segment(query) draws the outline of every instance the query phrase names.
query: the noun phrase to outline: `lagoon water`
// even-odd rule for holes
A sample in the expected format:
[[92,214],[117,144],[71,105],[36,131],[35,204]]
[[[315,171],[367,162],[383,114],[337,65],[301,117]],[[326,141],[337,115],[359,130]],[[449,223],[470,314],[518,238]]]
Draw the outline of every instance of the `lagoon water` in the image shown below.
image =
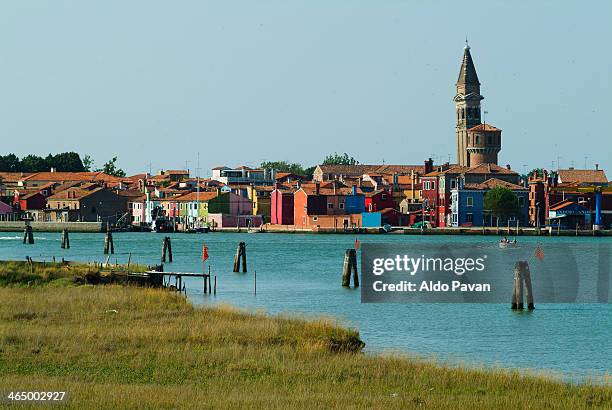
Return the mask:
[[[358,329],[370,352],[403,352],[436,359],[447,363],[491,367],[509,367],[533,371],[541,371],[573,381],[593,380],[609,384],[612,371],[612,304],[538,304],[533,312],[515,312],[510,310],[510,303],[500,304],[361,304],[359,290],[342,288],[340,279],[344,250],[354,246],[355,237],[350,235],[264,234],[212,233],[208,234],[171,234],[175,262],[165,265],[166,271],[200,272],[202,243],[208,244],[212,272],[217,275],[218,289],[216,297],[202,295],[202,280],[187,280],[187,294],[195,304],[227,303],[249,310],[260,309],[267,312],[336,317],[344,324]],[[23,260],[26,256],[48,261],[55,257],[75,261],[103,261],[103,234],[70,234],[71,250],[60,249],[60,233],[35,233],[35,245],[22,245],[22,235],[15,233],[0,233],[0,259]],[[134,263],[159,264],[163,236],[155,233],[114,233],[115,253],[110,260],[125,263],[131,251]],[[378,243],[445,242],[497,248],[497,236],[441,236],[361,235],[361,243]],[[567,244],[585,254],[602,244],[612,245],[612,238],[550,238],[520,237],[520,244],[525,246],[550,241]],[[232,273],[233,256],[239,241],[247,242],[248,274]],[[253,270],[257,270],[257,296],[253,294]]]

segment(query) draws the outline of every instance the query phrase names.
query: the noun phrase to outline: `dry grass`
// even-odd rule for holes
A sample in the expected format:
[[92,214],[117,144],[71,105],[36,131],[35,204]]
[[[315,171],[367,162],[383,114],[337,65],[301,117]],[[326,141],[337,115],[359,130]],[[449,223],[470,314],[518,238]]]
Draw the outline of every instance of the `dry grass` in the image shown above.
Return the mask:
[[[31,263],[24,261],[0,261],[0,286],[36,286],[53,282],[57,285],[84,281],[87,274],[103,275],[102,276],[109,274],[112,269],[119,270],[125,270],[128,268],[124,265],[114,265],[103,268],[98,264],[66,264],[58,262],[35,262]],[[129,268],[130,272],[144,272],[147,268],[146,266],[133,264]]]
[[64,390],[70,393],[68,407],[73,408],[284,408],[526,408],[609,408],[612,404],[612,392],[609,387],[585,385],[574,386],[536,377],[523,377],[516,373],[439,367],[434,364],[394,357],[374,357],[346,351],[359,350],[358,333],[325,320],[313,321],[249,314],[229,308],[194,309],[182,296],[162,290],[114,286],[42,286],[31,288],[0,288],[0,390]]

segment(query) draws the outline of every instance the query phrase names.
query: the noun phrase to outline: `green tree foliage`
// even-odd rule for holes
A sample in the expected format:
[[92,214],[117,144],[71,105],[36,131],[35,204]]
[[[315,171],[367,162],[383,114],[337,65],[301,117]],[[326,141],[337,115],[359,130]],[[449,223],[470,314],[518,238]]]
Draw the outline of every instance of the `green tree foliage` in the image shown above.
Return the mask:
[[341,154],[335,153],[326,156],[322,164],[323,165],[354,165],[359,164],[359,161],[345,153]]
[[125,171],[117,167],[116,163],[117,159],[117,157],[113,157],[113,158],[104,164],[103,168],[98,170],[103,172],[108,175],[119,177],[125,177],[126,175]]
[[54,167],[57,171],[70,172],[80,172],[84,171],[84,167],[79,155],[74,152],[67,152],[54,155],[50,154],[45,158],[31,154],[26,156],[21,160],[13,153],[4,156],[0,155],[0,172],[37,172],[48,171]]
[[39,156],[33,155],[27,155],[21,159],[21,171],[26,172],[39,172],[48,171],[50,168],[46,159]]
[[292,173],[298,175],[305,176],[306,174],[304,169],[302,165],[298,163],[290,163],[286,161],[270,161],[266,162],[262,162],[260,166],[261,168],[266,169],[272,170],[273,169],[279,172],[287,172]]
[[484,199],[484,204],[485,210],[498,217],[505,218],[519,214],[519,203],[517,195],[509,189],[504,187],[495,187],[486,193]]
[[0,172],[17,172],[21,171],[21,164],[19,158],[15,155],[13,153],[3,156],[0,155]]
[[93,158],[89,155],[85,155],[82,160],[84,171],[89,172],[93,169],[94,162]]

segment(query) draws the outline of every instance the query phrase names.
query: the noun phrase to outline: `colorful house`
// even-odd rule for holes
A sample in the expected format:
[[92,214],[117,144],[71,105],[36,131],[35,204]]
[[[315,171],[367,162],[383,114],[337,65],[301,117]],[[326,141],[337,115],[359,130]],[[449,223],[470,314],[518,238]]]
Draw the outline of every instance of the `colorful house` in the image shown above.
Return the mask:
[[[522,227],[528,225],[529,219],[528,208],[529,210],[529,190],[521,186],[501,180],[495,178],[491,178],[481,183],[464,183],[462,179],[459,180],[459,186],[451,191],[451,211],[449,225],[454,227],[467,226],[494,226],[498,225],[502,226],[508,223],[515,225],[517,220]],[[501,187],[509,189],[517,195],[519,207],[519,215],[509,217],[508,219],[498,221],[496,216],[485,211],[484,204],[484,200],[486,193],[495,187]]]
[[297,190],[290,187],[282,185],[278,185],[271,193],[271,224],[290,225],[294,225],[294,192]]
[[[363,193],[355,187],[349,188],[336,181],[323,184],[319,183],[309,184],[303,184],[294,194],[294,225],[299,228],[328,227],[338,228],[337,224],[340,223],[343,228],[359,226],[361,222],[361,215],[365,208],[365,201]],[[346,215],[351,217],[343,218],[320,218],[332,215]]]
[[365,193],[365,212],[375,212],[380,211],[384,209],[391,208],[395,208],[396,204],[393,198],[392,191],[389,189],[381,189],[379,190]]

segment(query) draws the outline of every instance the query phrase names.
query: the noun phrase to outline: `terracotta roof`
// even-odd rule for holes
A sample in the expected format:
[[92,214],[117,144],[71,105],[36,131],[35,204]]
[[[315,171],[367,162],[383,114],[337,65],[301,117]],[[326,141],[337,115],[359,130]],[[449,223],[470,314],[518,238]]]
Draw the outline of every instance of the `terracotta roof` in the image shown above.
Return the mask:
[[424,169],[424,165],[377,165],[357,164],[355,165],[319,165],[319,167],[324,174],[334,174],[350,176],[357,176],[370,173],[382,173],[386,174],[401,173],[408,173],[412,171],[423,173]]
[[188,175],[189,173],[189,171],[185,170],[168,170],[164,171],[165,176],[166,175]]
[[223,170],[230,169],[229,167],[225,166],[218,166],[211,169],[214,170]]
[[489,124],[480,124],[468,129],[468,132],[479,131],[490,131],[501,132],[502,130],[495,127]]
[[120,196],[131,198],[133,198],[138,197],[143,195],[143,192],[137,189],[130,189],[126,190],[118,190],[116,193]]
[[435,170],[427,174],[423,175],[425,177],[431,177],[449,173],[450,174],[460,174],[465,172],[469,170],[470,168],[464,166],[456,165],[451,165],[450,167],[445,170],[439,171]]
[[0,179],[4,182],[10,182],[12,183],[17,182],[33,174],[29,173],[15,172],[0,172]]
[[23,179],[27,181],[55,181],[59,182],[70,181],[119,181],[122,179],[108,175],[102,172],[38,172],[30,175]]
[[562,183],[595,184],[607,184],[608,180],[604,170],[589,170],[567,169],[558,169],[559,182]]
[[388,193],[388,191],[383,189],[379,189],[379,190],[372,191],[370,192],[366,192],[365,195],[367,197],[372,197],[380,193]]
[[[332,183],[328,183],[326,184],[320,184],[319,189],[319,195],[327,196],[340,195],[344,195],[344,196],[352,194],[352,188],[344,186],[336,186],[335,190]],[[316,184],[312,183],[308,183],[306,184],[302,184],[301,189],[308,195],[316,195]],[[363,194],[360,188],[357,188],[357,194]]]
[[465,184],[464,189],[488,190],[499,186],[513,190],[527,191],[529,189],[516,184],[515,184],[495,178],[491,178],[481,183]]
[[93,189],[70,188],[57,193],[49,197],[48,196],[48,201],[61,200],[78,200],[90,195],[103,189],[103,188],[98,187]]
[[[198,196],[197,192],[191,192],[174,198],[172,199],[178,202],[194,202],[198,200]],[[199,202],[205,202],[217,197],[217,191],[213,192],[199,192]]]
[[518,175],[515,171],[500,166],[492,163],[483,163],[472,167],[463,172],[466,174],[505,174],[509,175],[513,174]]

